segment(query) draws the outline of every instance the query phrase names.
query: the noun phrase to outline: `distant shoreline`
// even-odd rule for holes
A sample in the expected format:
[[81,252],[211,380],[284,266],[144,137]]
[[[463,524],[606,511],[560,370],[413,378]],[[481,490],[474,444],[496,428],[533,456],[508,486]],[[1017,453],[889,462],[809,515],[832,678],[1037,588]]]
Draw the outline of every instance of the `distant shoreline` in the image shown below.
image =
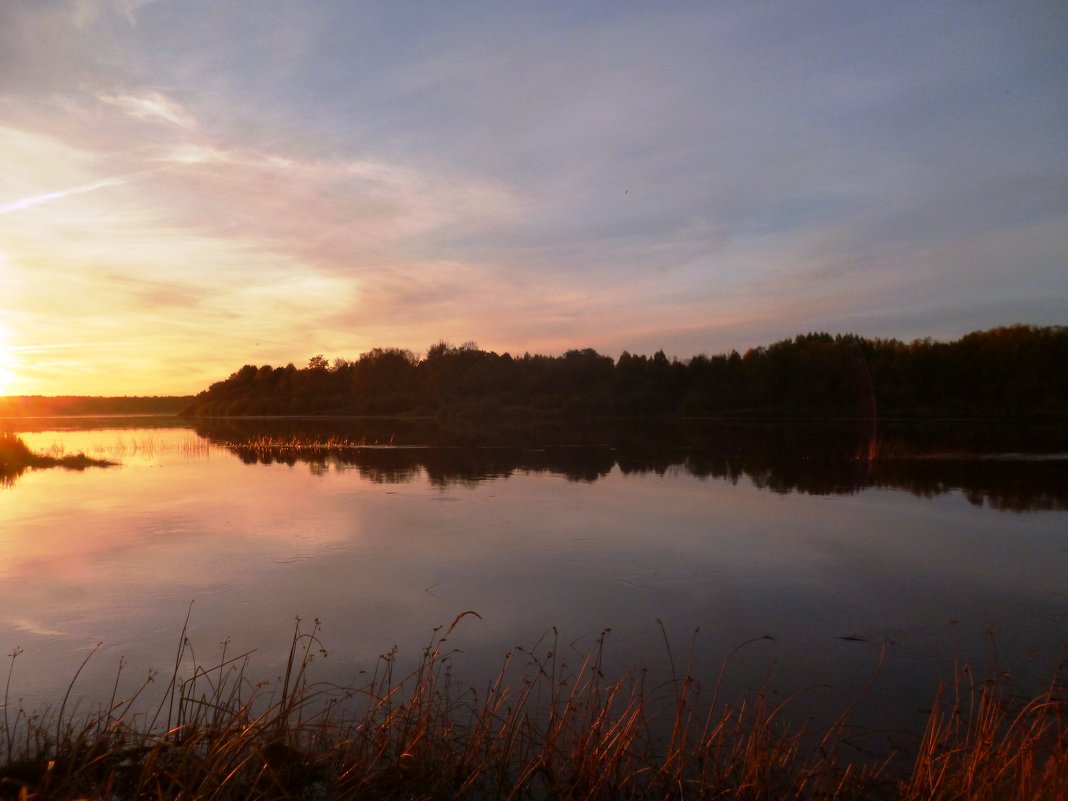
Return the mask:
[[306,367],[248,364],[194,396],[0,396],[0,419],[176,416],[187,419],[340,420],[401,419],[499,423],[655,420],[806,422],[947,422],[1043,424],[1068,421],[1068,374],[1054,368],[1068,362],[1068,326],[1012,326],[971,333],[955,342],[872,340],[849,334],[809,333],[745,351],[679,360],[660,351],[650,357],[623,352],[617,360],[588,348],[557,356],[500,354],[469,344],[457,347],[441,342],[431,347],[424,358],[399,348],[374,348],[353,361],[312,356]]
[[177,415],[193,401],[193,396],[60,396],[22,395],[22,396],[0,396],[0,418],[98,417],[109,416],[156,416]]
[[[873,417],[845,416],[743,414],[727,415],[660,415],[651,417],[640,415],[596,415],[593,419],[603,422],[618,422],[659,420],[665,422],[750,423],[863,423],[870,422],[890,424],[966,423],[970,424],[989,423],[1012,425],[1055,424],[1068,423],[1068,409],[1063,414],[1041,413],[1031,416],[987,415],[891,415]],[[169,420],[191,424],[202,421],[220,420],[277,421],[447,421],[451,418],[428,414],[346,414],[342,413],[252,414],[219,414],[185,415],[180,411],[171,413],[143,412],[36,414],[0,414],[0,420],[86,420],[109,419],[148,419]],[[587,417],[569,418],[556,412],[533,409],[519,410],[539,421],[584,422]],[[478,422],[473,417],[459,416],[455,419]],[[487,415],[491,421],[505,418]]]

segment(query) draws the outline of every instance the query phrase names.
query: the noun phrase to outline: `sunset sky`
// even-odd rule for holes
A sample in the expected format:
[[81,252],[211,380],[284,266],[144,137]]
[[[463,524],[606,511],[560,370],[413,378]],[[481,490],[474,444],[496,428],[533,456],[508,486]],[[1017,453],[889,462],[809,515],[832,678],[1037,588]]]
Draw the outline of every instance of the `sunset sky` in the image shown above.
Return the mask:
[[571,347],[688,356],[744,348],[815,329],[882,337],[947,339],[996,324],[1068,324],[1068,4],[1056,0],[984,2],[425,2],[331,0],[5,0],[0,5],[0,394],[164,394],[197,392],[245,364],[305,364],[312,354],[353,358],[374,346],[400,346],[421,352],[440,339],[508,352],[560,353]]

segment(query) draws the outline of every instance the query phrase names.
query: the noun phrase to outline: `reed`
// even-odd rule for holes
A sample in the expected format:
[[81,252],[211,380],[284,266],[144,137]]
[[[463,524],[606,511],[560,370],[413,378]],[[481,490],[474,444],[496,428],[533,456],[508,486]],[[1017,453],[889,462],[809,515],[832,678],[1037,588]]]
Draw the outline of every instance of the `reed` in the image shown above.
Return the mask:
[[1,738],[0,796],[23,799],[641,799],[1061,799],[1068,797],[1068,743],[1063,725],[1065,706],[1058,683],[1040,697],[1017,704],[996,678],[973,683],[965,669],[936,706],[912,757],[858,763],[841,758],[837,746],[848,709],[826,733],[791,728],[784,704],[773,704],[763,692],[730,704],[718,699],[718,679],[706,697],[691,665],[682,665],[665,687],[650,687],[644,671],[615,677],[606,674],[604,634],[586,657],[570,665],[554,640],[505,654],[499,673],[478,690],[456,682],[449,637],[470,611],[434,633],[414,670],[401,675],[395,651],[382,656],[363,686],[344,688],[314,682],[312,664],[322,650],[318,620],[308,629],[296,622],[284,677],[272,685],[250,681],[247,654],[223,655],[217,663],[179,676],[193,653],[183,628],[172,674],[158,700],[143,711],[148,681],[133,693],[76,722],[62,707],[57,715],[17,713],[9,717],[6,693]]
[[318,454],[361,449],[371,447],[381,447],[367,442],[365,438],[355,439],[338,436],[325,436],[321,437],[296,435],[284,436],[272,436],[266,434],[238,441],[225,442],[224,446],[234,450],[262,455],[282,455],[292,453],[305,453]]
[[111,466],[115,463],[105,460],[91,458],[82,453],[65,455],[55,454],[39,454],[32,451],[18,435],[7,431],[0,431],[0,473],[16,474],[28,468],[64,467],[70,469],[84,469],[91,466]]
[[95,443],[91,450],[98,455],[107,458],[158,458],[175,453],[187,459],[205,459],[211,457],[212,445],[204,439],[191,432],[183,437],[162,437],[151,431],[138,431],[127,435],[121,434],[106,440]]
[[1013,798],[1022,801],[1061,801],[1068,798],[1068,731],[1064,729],[1066,705],[1063,686],[1055,681],[1043,695],[1023,700],[1008,697],[1006,683],[994,674],[977,681],[972,670],[965,666],[956,674],[951,693],[944,687],[939,689],[908,780],[903,785],[901,798],[910,801],[933,799],[968,799],[996,801]]

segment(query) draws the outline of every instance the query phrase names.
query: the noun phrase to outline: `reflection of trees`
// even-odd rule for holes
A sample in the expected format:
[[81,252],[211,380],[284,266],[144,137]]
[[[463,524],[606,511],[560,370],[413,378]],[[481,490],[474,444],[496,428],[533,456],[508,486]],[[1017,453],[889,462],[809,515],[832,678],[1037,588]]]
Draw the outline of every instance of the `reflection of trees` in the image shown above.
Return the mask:
[[959,491],[973,504],[1008,511],[1051,510],[1068,510],[1068,459],[1044,460],[1026,460],[995,458],[964,459],[959,457],[952,458],[892,460],[877,464],[872,485],[889,488],[906,488],[915,494],[930,497],[952,491]]
[[11,466],[4,464],[0,466],[0,486],[5,487],[9,487],[13,486],[19,477],[24,473],[27,468],[22,466]]
[[[617,468],[622,474],[666,473],[673,471],[736,483],[743,477],[759,488],[778,493],[848,494],[872,487],[899,489],[929,497],[957,490],[972,503],[1012,511],[1068,508],[1068,431],[1050,427],[1015,428],[942,424],[921,426],[889,425],[876,438],[873,424],[866,422],[809,424],[783,423],[620,422],[584,425],[573,431],[563,424],[514,430],[462,428],[450,430],[429,421],[224,421],[199,424],[198,433],[228,448],[247,463],[307,464],[313,472],[356,470],[362,478],[379,483],[404,483],[424,473],[433,485],[470,484],[523,472],[559,475],[573,481],[593,482]],[[1043,458],[1037,454],[1060,451],[1061,457]]]

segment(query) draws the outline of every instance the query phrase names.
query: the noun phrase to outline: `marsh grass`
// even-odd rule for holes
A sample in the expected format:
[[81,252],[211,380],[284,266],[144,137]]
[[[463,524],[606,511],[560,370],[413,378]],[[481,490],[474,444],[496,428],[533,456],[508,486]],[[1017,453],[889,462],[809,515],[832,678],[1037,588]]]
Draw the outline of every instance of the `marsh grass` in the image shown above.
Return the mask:
[[1068,800],[1068,732],[1065,728],[1067,706],[1063,684],[1053,683],[1047,692],[1030,699],[1009,697],[1007,683],[995,674],[978,680],[967,666],[959,670],[951,688],[940,688],[917,752],[911,774],[902,786],[901,798],[916,801],[923,799],[969,799],[997,801],[1001,799]]
[[252,454],[262,457],[282,457],[292,454],[310,454],[314,455],[366,449],[375,449],[393,446],[392,438],[384,442],[368,441],[366,437],[352,438],[337,436],[309,436],[296,434],[288,436],[261,435],[238,441],[224,442],[224,446],[236,451]]
[[89,467],[106,467],[116,464],[108,460],[91,458],[83,453],[75,454],[57,454],[53,453],[41,454],[33,452],[18,435],[7,431],[0,431],[0,482],[8,486],[27,469],[38,469],[56,467],[78,470],[83,470]]
[[95,449],[97,452],[118,458],[129,457],[143,457],[156,458],[173,453],[189,459],[203,459],[211,457],[212,445],[200,436],[191,433],[183,437],[163,437],[151,432],[142,432],[131,436],[118,436],[109,442],[98,444]]
[[[161,436],[151,431],[139,431],[132,434],[118,434],[108,439],[98,439],[87,443],[85,450],[104,460],[117,459],[156,459],[172,454],[176,454],[190,460],[210,458],[213,447],[209,442],[192,432],[183,437]],[[37,449],[41,455],[58,458],[67,456],[67,448],[62,442],[54,441],[47,447]]]
[[400,675],[396,651],[383,655],[362,686],[346,688],[313,682],[310,667],[323,651],[318,621],[307,632],[297,620],[283,677],[270,684],[250,681],[247,654],[226,655],[210,668],[197,665],[183,628],[172,674],[157,702],[145,704],[152,677],[127,698],[116,697],[96,713],[77,719],[65,712],[77,674],[57,714],[8,713],[9,671],[0,739],[0,796],[11,798],[206,799],[908,799],[1068,799],[1068,743],[1064,726],[1065,705],[1058,683],[1037,698],[1017,702],[996,677],[977,682],[962,668],[950,692],[942,691],[914,753],[851,762],[840,755],[849,708],[824,733],[790,727],[788,702],[772,704],[766,692],[728,704],[717,697],[722,672],[706,697],[690,663],[681,667],[667,684],[649,688],[647,673],[606,676],[604,635],[591,652],[572,666],[562,656],[555,640],[505,654],[500,672],[481,689],[466,688],[454,678],[455,652],[447,640],[468,611],[431,637],[415,670]]

